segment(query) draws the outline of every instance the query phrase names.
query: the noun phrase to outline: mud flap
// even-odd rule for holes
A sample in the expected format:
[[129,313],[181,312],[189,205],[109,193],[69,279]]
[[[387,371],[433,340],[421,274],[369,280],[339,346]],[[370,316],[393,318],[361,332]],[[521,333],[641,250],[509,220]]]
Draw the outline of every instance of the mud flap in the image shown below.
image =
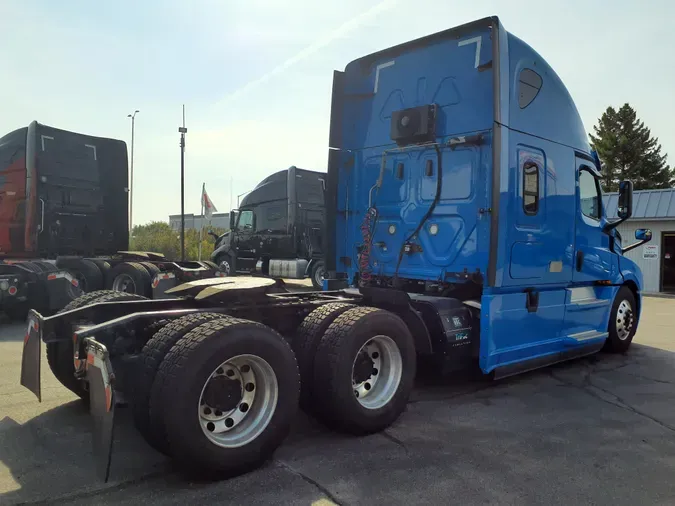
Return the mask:
[[46,274],[47,281],[46,285],[48,298],[48,309],[52,311],[57,311],[63,308],[69,303],[84,293],[80,287],[78,281],[68,271],[59,271]]
[[85,341],[85,347],[87,356],[86,369],[86,377],[89,386],[90,402],[90,412],[93,418],[93,431],[92,435],[93,451],[98,476],[107,482],[109,477],[112,452],[115,407],[114,376],[107,348],[102,344],[88,337]]
[[166,295],[165,291],[177,286],[178,282],[174,273],[168,272],[164,272],[162,273],[156,274],[151,284],[153,293],[153,299],[162,299],[171,298],[171,295]]
[[41,374],[41,326],[42,316],[34,310],[31,310],[27,318],[27,326],[23,349],[21,367],[20,380],[20,384],[28,389],[35,394],[41,403],[41,384],[40,380]]

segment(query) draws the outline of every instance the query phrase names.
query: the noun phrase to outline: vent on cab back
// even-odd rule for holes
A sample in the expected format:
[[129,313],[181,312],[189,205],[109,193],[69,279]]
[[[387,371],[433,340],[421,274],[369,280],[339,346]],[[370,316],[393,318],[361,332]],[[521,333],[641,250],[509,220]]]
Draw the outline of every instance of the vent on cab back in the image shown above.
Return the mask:
[[404,145],[415,144],[434,141],[436,134],[436,114],[437,108],[436,104],[425,105],[401,110],[393,112],[391,119],[391,129],[390,138],[399,145]]

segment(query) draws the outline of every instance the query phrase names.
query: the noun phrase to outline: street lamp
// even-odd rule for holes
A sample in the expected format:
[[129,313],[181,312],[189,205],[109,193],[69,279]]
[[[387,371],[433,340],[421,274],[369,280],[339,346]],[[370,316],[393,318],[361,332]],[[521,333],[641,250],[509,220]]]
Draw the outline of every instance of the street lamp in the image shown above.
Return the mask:
[[240,197],[241,197],[251,192],[253,190],[249,190],[241,194],[237,195],[237,208],[239,207],[240,203]]
[[134,152],[135,122],[135,117],[139,110],[135,110],[133,114],[128,114],[128,117],[131,118],[131,151],[130,174],[129,197],[130,202],[129,221],[129,230],[132,231],[133,221],[133,185],[134,163]]

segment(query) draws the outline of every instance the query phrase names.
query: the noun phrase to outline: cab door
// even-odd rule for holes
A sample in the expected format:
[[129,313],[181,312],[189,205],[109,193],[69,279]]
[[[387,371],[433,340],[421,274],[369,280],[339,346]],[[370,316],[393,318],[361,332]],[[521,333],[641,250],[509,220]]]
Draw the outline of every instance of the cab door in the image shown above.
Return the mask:
[[286,259],[295,257],[293,248],[291,242],[291,234],[287,232],[288,218],[288,204],[286,200],[278,200],[263,204],[256,208],[255,224],[256,236],[259,249],[256,255],[262,259]]
[[577,174],[575,220],[576,226],[572,282],[567,291],[564,325],[564,345],[571,350],[576,347],[593,346],[606,338],[609,313],[617,287],[596,283],[600,281],[615,281],[618,274],[618,256],[610,247],[611,236],[602,230],[607,222],[603,214],[602,197],[598,173],[592,163],[577,156],[576,162]]
[[257,258],[257,250],[254,229],[255,223],[255,219],[253,210],[241,210],[239,214],[233,237],[234,247],[237,256],[236,263],[236,271],[250,271],[255,269]]
[[597,281],[614,279],[618,271],[618,257],[610,248],[610,236],[602,231],[606,221],[603,215],[603,210],[599,176],[590,162],[577,156],[576,162],[577,172],[577,201],[575,246],[573,262],[573,285],[587,285]]

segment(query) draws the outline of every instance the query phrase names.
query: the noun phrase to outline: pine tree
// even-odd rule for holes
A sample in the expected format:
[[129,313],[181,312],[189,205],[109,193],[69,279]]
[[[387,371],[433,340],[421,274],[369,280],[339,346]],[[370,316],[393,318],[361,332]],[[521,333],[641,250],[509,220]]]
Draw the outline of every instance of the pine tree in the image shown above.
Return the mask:
[[658,138],[652,137],[650,130],[637,117],[636,111],[627,102],[617,111],[610,105],[594,127],[596,136],[590,134],[591,142],[603,163],[602,176],[603,191],[617,191],[619,181],[626,179],[633,180],[634,189],[656,189],[673,187],[675,171],[666,164],[667,155],[662,155]]

